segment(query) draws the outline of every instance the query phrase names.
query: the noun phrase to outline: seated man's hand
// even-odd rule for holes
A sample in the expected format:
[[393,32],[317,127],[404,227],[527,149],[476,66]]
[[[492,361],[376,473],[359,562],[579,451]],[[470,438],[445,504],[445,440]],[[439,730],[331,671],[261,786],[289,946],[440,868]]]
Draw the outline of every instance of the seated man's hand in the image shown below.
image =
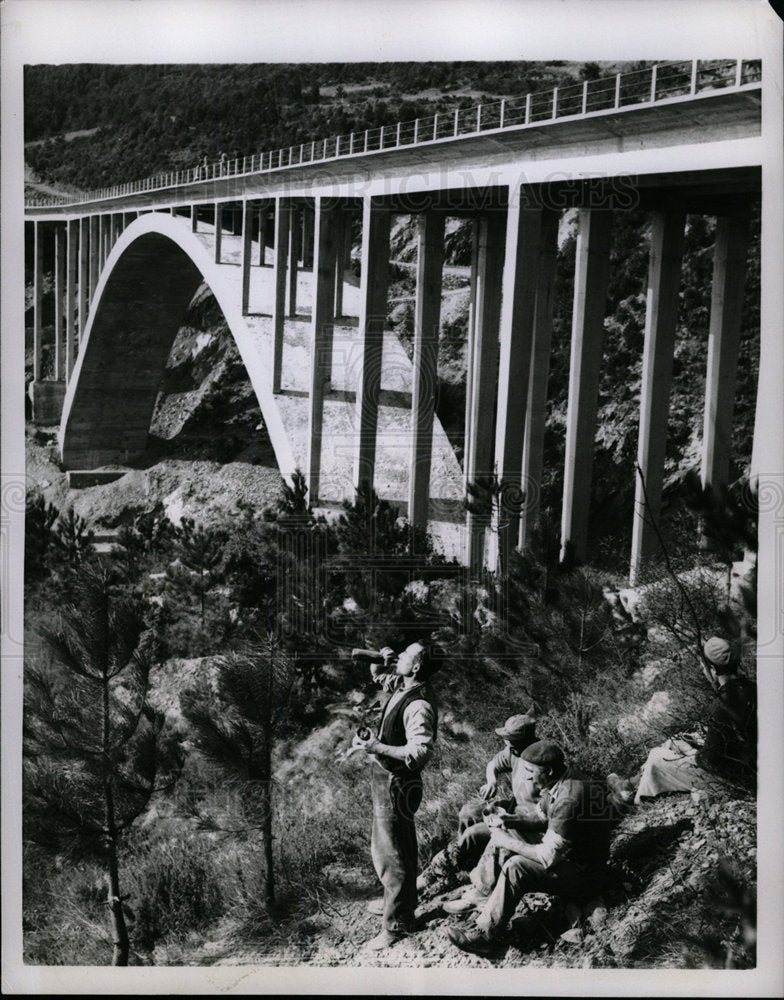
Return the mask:
[[487,813],[484,817],[484,822],[491,830],[498,829],[506,829],[506,825],[509,814],[502,811],[493,811]]
[[491,799],[496,795],[497,787],[495,783],[490,783],[488,782],[479,787],[479,794],[482,799],[486,801]]

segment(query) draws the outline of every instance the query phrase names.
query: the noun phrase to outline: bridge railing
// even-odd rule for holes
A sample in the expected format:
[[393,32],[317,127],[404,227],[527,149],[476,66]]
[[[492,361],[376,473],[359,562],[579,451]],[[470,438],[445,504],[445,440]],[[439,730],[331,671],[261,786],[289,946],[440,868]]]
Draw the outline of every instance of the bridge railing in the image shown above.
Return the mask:
[[224,155],[217,161],[96,190],[80,196],[25,196],[26,206],[70,205],[178,187],[206,180],[265,173],[293,166],[418,145],[488,132],[653,104],[669,99],[759,83],[761,79],[761,62],[757,60],[694,60],[656,64],[610,77],[579,82],[492,103],[459,108],[412,120],[315,140],[281,149],[229,159]]

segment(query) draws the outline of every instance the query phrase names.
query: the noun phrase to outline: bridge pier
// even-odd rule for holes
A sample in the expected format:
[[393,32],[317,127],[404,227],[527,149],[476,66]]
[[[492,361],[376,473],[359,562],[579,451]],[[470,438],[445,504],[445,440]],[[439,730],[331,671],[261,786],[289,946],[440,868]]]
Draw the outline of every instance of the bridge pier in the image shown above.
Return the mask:
[[55,245],[54,296],[54,344],[53,375],[55,382],[63,379],[64,359],[64,307],[66,268],[66,246],[67,228],[66,224],[56,223],[54,227]]
[[44,237],[44,223],[36,221],[34,225],[34,272],[33,277],[34,293],[33,300],[34,316],[33,339],[33,383],[41,381],[42,355],[43,320],[42,308],[43,304]]
[[352,212],[345,206],[340,213],[339,229],[337,238],[336,273],[335,318],[343,316],[344,312],[343,298],[345,273],[349,266],[352,234]]
[[492,502],[489,493],[493,472],[494,421],[491,416],[495,411],[499,353],[498,334],[500,314],[506,220],[503,213],[496,208],[480,218],[476,267],[476,302],[474,314],[472,350],[467,379],[471,384],[471,434],[465,464],[468,485],[478,488],[479,495],[470,497],[474,509],[467,512],[467,563],[473,575],[484,568],[487,535],[491,522]]
[[100,243],[99,256],[99,270],[103,270],[109,253],[110,243],[110,216],[102,213],[99,217]]
[[216,264],[222,264],[222,241],[223,211],[224,205],[220,202],[216,202],[214,208],[214,260]]
[[241,314],[246,317],[249,313],[250,273],[252,250],[253,220],[253,210],[251,201],[247,200],[243,202],[242,223],[242,248],[241,257],[242,279],[241,304]]
[[431,474],[435,401],[438,384],[437,367],[441,303],[445,220],[443,213],[428,211],[418,217],[418,240],[411,419],[411,452],[408,506],[408,518],[411,524],[425,528],[428,521],[429,491]]
[[315,238],[315,210],[311,204],[304,204],[302,213],[303,225],[302,251],[303,270],[312,270],[314,266]]
[[79,264],[78,293],[78,330],[80,343],[83,339],[87,323],[89,306],[90,238],[90,226],[89,217],[82,217],[79,221]]
[[728,484],[736,376],[742,318],[742,311],[748,241],[748,214],[717,218],[709,333],[702,452],[701,477],[703,486]]
[[67,385],[70,380],[76,356],[77,344],[77,328],[76,324],[78,279],[79,247],[80,226],[78,220],[70,219],[67,223],[67,257],[65,331],[65,366],[64,377]]
[[519,526],[519,547],[524,550],[529,543],[533,531],[538,525],[543,465],[547,394],[549,376],[555,281],[560,211],[545,208],[541,223],[534,325],[527,399],[522,460],[522,486],[524,493]]
[[100,271],[99,264],[99,217],[95,215],[90,217],[90,238],[89,242],[90,248],[90,305],[94,300]]
[[640,470],[636,474],[630,581],[633,587],[638,580],[640,569],[658,550],[658,537],[656,531],[660,515],[673,361],[684,238],[685,216],[681,213],[657,213],[653,216],[646,310],[637,461]]
[[580,561],[586,559],[600,365],[601,361],[610,249],[611,215],[608,210],[580,209],[577,242],[566,438],[561,538],[561,559],[565,557],[569,546],[573,547],[574,556]]
[[356,443],[354,451],[353,486],[354,492],[363,485],[372,488],[374,484],[379,400],[381,382],[384,330],[386,322],[388,290],[388,265],[390,250],[390,234],[391,214],[389,209],[366,196],[363,202],[361,282],[360,286],[359,331],[362,341],[362,361],[356,392]]
[[522,482],[522,458],[535,312],[542,216],[542,209],[527,208],[520,198],[521,191],[513,192],[507,214],[501,312],[499,332],[500,347],[495,446],[496,478],[501,489],[494,515],[496,531],[496,551],[491,554],[491,568],[506,567],[510,555],[518,540]]
[[310,504],[318,502],[321,482],[321,455],[324,397],[326,388],[331,379],[331,364],[333,344],[335,264],[336,245],[335,234],[335,208],[327,197],[320,196],[316,199],[315,230],[314,287],[313,296],[311,344],[311,380],[308,443],[308,486]]
[[297,312],[297,294],[298,272],[299,245],[301,234],[301,213],[296,203],[292,201],[290,211],[289,238],[289,270],[288,293],[288,315],[295,318]]
[[273,368],[272,389],[273,393],[279,393],[281,388],[283,357],[286,287],[287,267],[287,257],[289,249],[289,238],[291,219],[291,210],[289,201],[278,197],[275,203],[274,287],[273,311]]

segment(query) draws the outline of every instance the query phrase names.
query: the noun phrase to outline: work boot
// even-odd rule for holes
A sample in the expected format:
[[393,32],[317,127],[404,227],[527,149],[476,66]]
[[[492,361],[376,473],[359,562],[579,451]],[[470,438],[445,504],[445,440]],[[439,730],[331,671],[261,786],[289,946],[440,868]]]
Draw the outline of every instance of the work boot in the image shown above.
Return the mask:
[[372,950],[379,951],[391,946],[406,936],[404,932],[393,932],[383,928],[376,936],[367,942],[367,947]]
[[446,929],[449,940],[460,949],[464,951],[479,954],[486,954],[492,947],[492,941],[484,932],[477,928],[469,929],[465,931],[456,927],[450,927]]

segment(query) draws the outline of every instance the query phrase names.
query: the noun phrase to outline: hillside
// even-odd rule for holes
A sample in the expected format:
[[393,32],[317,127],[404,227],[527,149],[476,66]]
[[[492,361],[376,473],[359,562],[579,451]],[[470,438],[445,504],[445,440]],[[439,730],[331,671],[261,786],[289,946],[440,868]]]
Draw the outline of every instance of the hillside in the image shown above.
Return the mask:
[[134,180],[157,172],[192,166],[204,160],[248,155],[334,135],[404,121],[460,106],[467,106],[612,73],[625,64],[605,63],[388,63],[126,66],[30,66],[25,68],[25,134],[27,162],[50,183],[92,188]]

